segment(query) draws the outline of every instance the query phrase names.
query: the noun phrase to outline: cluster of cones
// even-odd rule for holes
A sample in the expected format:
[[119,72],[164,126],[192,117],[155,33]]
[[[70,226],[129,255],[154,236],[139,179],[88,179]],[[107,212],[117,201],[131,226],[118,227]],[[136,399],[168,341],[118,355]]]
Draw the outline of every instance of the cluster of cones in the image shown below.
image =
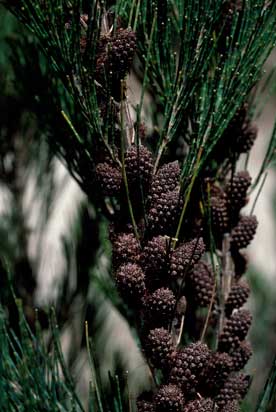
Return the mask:
[[[247,281],[241,278],[246,269],[246,259],[240,250],[248,246],[255,234],[257,223],[255,216],[244,216],[239,213],[246,202],[251,179],[246,171],[234,174],[223,186],[213,182],[209,189],[211,225],[217,249],[222,251],[223,238],[229,236],[229,252],[233,266],[230,291],[225,298],[223,327],[219,334],[217,350],[212,350],[195,335],[190,334],[189,338],[193,343],[184,346],[178,336],[181,322],[188,311],[196,314],[200,307],[212,312],[207,328],[215,328],[214,323],[218,322],[219,289],[216,285],[216,272],[208,260],[211,245],[208,240],[206,215],[201,216],[202,229],[196,236],[186,233],[178,239],[174,239],[183,206],[183,197],[180,184],[180,169],[177,162],[163,164],[153,176],[153,158],[146,146],[132,146],[127,149],[124,160],[130,199],[137,222],[137,230],[135,234],[123,204],[117,215],[116,222],[111,226],[110,234],[113,250],[113,269],[115,282],[125,303],[132,308],[137,317],[143,351],[154,374],[158,371],[162,383],[151,393],[144,393],[137,400],[138,411],[172,412],[189,411],[212,411],[216,404],[218,412],[239,411],[239,403],[246,393],[249,385],[249,378],[241,372],[252,354],[250,344],[245,340],[251,323],[251,313],[242,307],[248,299],[250,290]],[[98,179],[102,189],[111,188],[119,203],[124,201],[123,181],[120,171],[111,166],[105,169],[98,166]]]
[[[179,225],[184,205],[185,196],[179,161],[161,164],[154,173],[155,159],[149,148],[139,142],[130,145],[122,152],[121,138],[123,134],[118,121],[120,107],[117,103],[124,99],[120,81],[129,71],[135,51],[136,37],[133,31],[119,27],[101,35],[97,46],[95,75],[98,82],[108,86],[99,92],[99,106],[104,123],[112,114],[115,132],[113,158],[103,151],[96,165],[96,179],[102,196],[112,199],[115,220],[110,227],[110,239],[113,251],[112,263],[114,279],[123,300],[136,316],[143,351],[154,376],[159,376],[152,391],[140,395],[137,400],[137,412],[211,412],[215,409],[219,412],[236,412],[249,387],[249,377],[242,372],[252,353],[250,345],[246,338],[251,322],[251,313],[243,307],[249,296],[249,284],[241,277],[245,274],[247,260],[242,251],[253,239],[257,226],[256,216],[242,216],[241,211],[247,202],[251,179],[246,171],[228,174],[228,178],[199,177],[196,182],[195,195],[191,197],[188,218]],[[226,162],[237,160],[241,153],[246,153],[251,149],[257,132],[247,116],[247,107],[243,106],[235,116],[212,154],[217,170]],[[228,290],[222,290],[218,280],[224,276],[224,267],[217,268],[209,260],[215,249],[223,262],[226,253],[231,262],[231,273]],[[191,322],[196,323],[199,310],[205,314],[204,334],[198,336],[197,327],[190,327]],[[204,339],[210,329],[215,334],[216,327],[219,332],[216,346]],[[86,40],[85,35],[81,40],[81,51],[85,54]],[[109,102],[106,94],[101,92],[108,89]],[[225,253],[225,243],[229,247]]]

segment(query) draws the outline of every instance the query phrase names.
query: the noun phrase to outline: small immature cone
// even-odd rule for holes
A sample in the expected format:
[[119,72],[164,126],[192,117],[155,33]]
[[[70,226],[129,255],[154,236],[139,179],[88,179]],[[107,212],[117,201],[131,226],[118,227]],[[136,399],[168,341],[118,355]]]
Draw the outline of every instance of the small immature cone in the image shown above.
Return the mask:
[[256,216],[242,216],[239,221],[236,227],[232,230],[231,235],[231,248],[238,250],[247,247],[253,239],[255,235],[258,224]]
[[168,288],[160,288],[151,294],[145,297],[143,304],[144,315],[145,317],[145,322],[150,325],[153,325],[157,327],[162,326],[168,326],[172,319],[176,302],[175,296],[172,291]]
[[154,400],[156,412],[182,412],[183,407],[184,403],[184,397],[180,388],[176,385],[168,384],[169,385],[164,385],[159,388],[158,392],[154,395]]
[[175,250],[172,255],[171,260],[170,270],[169,275],[173,278],[183,277],[186,274],[187,270],[193,267],[195,263],[197,263],[205,251],[205,245],[202,238],[194,239],[191,241],[184,243],[177,248]]
[[145,293],[145,276],[141,267],[134,263],[126,263],[128,264],[121,265],[117,271],[115,275],[115,280],[119,291],[122,297],[130,306],[140,304],[141,300]]
[[102,193],[106,196],[110,196],[110,197],[118,195],[120,192],[122,177],[121,173],[117,168],[113,167],[109,164],[104,162],[105,163],[99,163],[96,167],[96,177],[100,187]]
[[163,370],[167,371],[170,365],[171,361],[171,356],[173,352],[174,347],[171,334],[167,330],[163,328],[157,328],[150,331],[147,337],[144,345],[146,354],[149,359],[154,367]]
[[232,313],[234,309],[238,309],[242,307],[246,302],[248,298],[250,293],[250,289],[247,281],[245,279],[234,284],[233,285],[230,291],[229,295],[225,304],[225,313],[228,318]]
[[199,342],[190,344],[181,350],[177,350],[173,355],[172,362],[172,367],[170,377],[170,382],[179,386],[183,391],[184,395],[190,396],[196,392],[198,387],[201,382],[202,376],[204,370],[207,366],[211,357],[211,353],[206,344]]
[[231,315],[231,316],[226,322],[221,334],[219,337],[218,351],[223,352],[229,352],[233,350],[239,346],[240,341],[244,340],[248,332],[251,325],[252,320],[252,316],[249,311],[250,310],[244,309],[240,309]]
[[113,266],[116,268],[123,264],[130,263],[139,263],[140,255],[141,252],[139,243],[133,233],[119,233],[115,238],[113,242],[112,258]]

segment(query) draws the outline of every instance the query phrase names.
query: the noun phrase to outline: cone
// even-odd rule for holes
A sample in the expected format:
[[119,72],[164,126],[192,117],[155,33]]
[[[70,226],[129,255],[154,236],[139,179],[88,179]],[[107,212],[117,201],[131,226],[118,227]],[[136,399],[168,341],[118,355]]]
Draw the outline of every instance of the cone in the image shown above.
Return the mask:
[[225,305],[225,313],[228,318],[232,313],[234,309],[238,309],[242,307],[246,302],[248,298],[250,293],[250,289],[247,281],[243,280],[238,282],[233,285],[230,292],[226,302]]
[[141,300],[145,293],[145,277],[141,267],[136,264],[128,263],[119,267],[118,271],[116,273],[115,278],[118,289],[122,297],[130,306],[140,304]]
[[147,356],[150,360],[153,366],[156,368],[167,371],[169,368],[171,360],[171,357],[174,347],[171,334],[167,330],[163,328],[157,328],[150,331],[146,340],[145,345],[145,351]]
[[184,404],[184,397],[179,387],[175,385],[169,384],[168,385],[164,385],[160,387],[158,391],[155,395],[154,400],[156,412],[181,412]]
[[205,245],[202,238],[199,238],[185,243],[180,246],[173,252],[171,260],[170,270],[169,272],[171,277],[174,278],[182,277],[186,274],[188,270],[194,266],[196,262],[198,262],[202,255],[205,251]]
[[254,216],[242,216],[239,221],[236,227],[232,230],[231,235],[231,245],[232,249],[234,249],[238,250],[247,247],[253,239],[255,235],[258,223],[256,217]]
[[184,395],[190,396],[196,392],[201,381],[204,370],[208,364],[210,359],[211,353],[206,344],[200,342],[196,342],[188,345],[184,349],[176,351],[173,356],[172,361],[172,367],[170,377],[170,382],[179,386],[183,391]]
[[232,314],[231,316],[227,321],[220,336],[219,337],[219,341],[218,348],[220,352],[229,352],[233,350],[239,346],[240,341],[244,340],[246,336],[251,325],[252,320],[252,316],[249,311],[250,310],[245,309],[241,309]]
[[144,299],[144,310],[145,320],[147,324],[157,326],[155,327],[164,326],[168,326],[172,319],[176,303],[176,300],[173,293],[170,289],[166,288],[160,288]]

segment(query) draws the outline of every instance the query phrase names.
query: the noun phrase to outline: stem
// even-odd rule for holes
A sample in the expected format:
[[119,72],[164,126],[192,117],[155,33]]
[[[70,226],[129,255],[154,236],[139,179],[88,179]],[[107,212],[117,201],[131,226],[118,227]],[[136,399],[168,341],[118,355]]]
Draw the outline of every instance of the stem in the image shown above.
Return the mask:
[[184,218],[185,213],[189,202],[191,193],[197,174],[198,167],[199,165],[203,150],[203,149],[202,145],[199,150],[195,165],[194,171],[188,190],[182,210],[179,222],[176,233],[175,238],[173,242],[173,249],[175,249],[176,245],[176,240],[178,239],[182,225]]
[[[122,171],[122,175],[125,187],[127,199],[128,206],[131,220],[132,223],[135,236],[138,242],[140,241],[137,227],[134,215],[131,201],[130,197],[128,184],[125,166],[124,146],[123,133],[123,127],[122,129],[123,123],[123,119],[122,102],[121,105],[121,155]],[[123,85],[121,88],[121,92],[123,95]]]
[[220,280],[220,297],[219,320],[219,335],[222,331],[224,322],[224,317],[225,303],[229,293],[230,287],[231,275],[230,266],[231,262],[230,255],[230,236],[228,233],[224,235],[222,245],[222,264]]

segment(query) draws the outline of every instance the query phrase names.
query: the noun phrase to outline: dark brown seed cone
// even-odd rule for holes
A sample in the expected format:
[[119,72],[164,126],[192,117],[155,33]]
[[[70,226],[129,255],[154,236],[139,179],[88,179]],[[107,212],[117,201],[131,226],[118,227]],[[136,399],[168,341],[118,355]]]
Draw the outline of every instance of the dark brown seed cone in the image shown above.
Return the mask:
[[231,356],[225,353],[214,352],[211,357],[205,373],[205,379],[203,383],[203,387],[202,392],[214,396],[223,385],[233,369],[233,362]]
[[144,400],[137,400],[136,403],[137,408],[137,412],[155,412],[155,404],[152,402]]
[[96,73],[98,77],[103,76],[106,72],[106,76],[107,75],[111,74],[113,79],[123,79],[131,67],[136,47],[136,37],[135,33],[128,29],[124,29],[120,28],[113,36],[102,36],[99,43],[97,53]]
[[257,228],[258,224],[256,216],[242,216],[239,221],[236,227],[232,230],[231,235],[231,247],[238,250],[247,247],[253,239],[255,235]]
[[153,281],[153,282],[161,276],[167,273],[168,266],[169,262],[169,257],[170,257],[168,240],[163,236],[156,236],[146,244],[143,250],[141,257],[141,264],[146,274],[147,279],[148,277],[149,282]]
[[146,325],[153,325],[157,327],[162,326],[167,326],[171,322],[175,308],[176,300],[173,293],[170,289],[166,288],[161,288],[144,298],[143,304],[145,321]]
[[172,357],[172,367],[170,377],[170,382],[179,386],[180,386],[183,391],[184,395],[191,396],[196,392],[198,387],[201,382],[204,370],[208,364],[210,359],[211,353],[206,344],[200,342],[196,342],[188,345],[183,349],[175,352]]
[[178,161],[174,161],[166,164],[162,166],[154,177],[152,183],[148,199],[149,202],[154,206],[155,202],[165,193],[173,191],[179,183],[180,174],[180,170]]
[[111,71],[117,73],[120,79],[123,79],[131,67],[136,47],[136,36],[134,32],[128,29],[124,29],[120,28],[112,39],[108,46],[108,57]]
[[183,205],[183,201],[180,197],[179,192],[179,187],[173,191],[165,193],[158,199],[149,211],[148,216],[149,229],[152,234],[156,234],[169,235],[173,236],[175,234],[181,211]]
[[145,146],[140,145],[139,147],[132,145],[127,150],[125,154],[125,168],[130,192],[140,192],[140,185],[142,185],[143,190],[147,190],[152,178],[153,162],[152,154],[150,152]]
[[215,399],[216,403],[220,409],[224,410],[223,408],[228,404],[233,401],[241,401],[247,393],[249,386],[249,377],[245,375],[240,373],[241,374],[233,374],[228,378],[223,387],[220,391],[218,395]]
[[221,196],[219,197],[211,197],[210,201],[211,213],[211,220],[213,235],[214,235],[216,239],[220,239],[221,235],[225,233],[229,230],[229,223],[227,205],[226,198]]
[[252,349],[251,345],[248,341],[244,341],[240,343],[240,344],[232,353],[231,351],[231,356],[233,364],[233,371],[239,371],[243,369],[246,365],[252,355]]
[[208,307],[210,304],[213,292],[214,282],[214,276],[212,272],[211,266],[205,263],[200,261],[194,266],[193,270],[189,273],[188,278],[186,284],[187,290],[186,294],[188,301],[197,306],[202,307]]
[[252,316],[248,309],[241,309],[232,314],[231,317],[227,320],[219,339],[218,348],[220,352],[229,352],[233,350],[239,346],[240,341],[244,340],[246,336],[251,325],[252,320]]
[[248,298],[250,293],[250,289],[247,280],[243,280],[238,282],[233,285],[230,292],[225,304],[225,313],[228,318],[232,313],[234,309],[238,309],[242,307],[246,302]]
[[135,305],[140,304],[141,300],[145,293],[145,276],[141,267],[136,264],[132,263],[128,263],[119,267],[119,268],[115,275],[116,284],[121,295],[128,305]]
[[201,398],[201,399],[188,402],[185,406],[183,410],[183,412],[213,412],[214,408],[214,401],[208,398]]
[[151,392],[144,392],[136,399],[137,412],[155,412],[155,405],[153,401],[153,393]]
[[102,193],[106,196],[115,196],[119,194],[120,192],[122,176],[120,171],[114,167],[110,166],[108,163],[99,163],[96,167],[96,177],[100,187]]
[[247,192],[251,184],[251,177],[247,171],[242,171],[235,174],[231,180],[227,184],[225,189],[227,197],[227,205],[230,217],[231,215],[230,221],[236,223],[236,219],[238,216],[241,209],[246,205],[247,199]]
[[214,150],[213,155],[214,159],[221,163],[226,159],[237,158],[240,154],[249,152],[253,145],[257,135],[257,130],[255,126],[251,124],[250,120],[248,117],[248,105],[244,104],[237,112],[229,124],[226,130]]
[[246,254],[238,251],[233,249],[231,255],[234,263],[235,269],[235,279],[238,280],[242,277],[241,276],[245,274],[248,268],[248,258]]
[[199,238],[200,239],[194,239],[181,245],[177,248],[175,250],[172,254],[169,274],[172,278],[183,277],[189,269],[195,265],[199,260],[205,251],[205,245],[203,239]]
[[116,268],[125,263],[139,263],[140,255],[141,251],[139,243],[133,233],[121,233],[115,237],[113,243],[113,247],[112,258],[113,266]]
[[181,412],[184,404],[184,397],[181,390],[178,386],[171,384],[167,384],[169,385],[164,385],[160,387],[158,391],[154,397],[155,408],[157,412]]
[[240,408],[239,403],[238,401],[231,401],[233,402],[228,402],[225,406],[219,409],[218,412],[240,412]]
[[242,131],[238,137],[236,144],[237,144],[237,152],[240,153],[248,153],[251,149],[253,146],[257,136],[258,132],[258,130],[256,126],[252,124],[251,123],[249,119],[248,120],[247,118],[242,127]]
[[167,371],[169,369],[171,361],[171,356],[173,352],[174,347],[171,334],[167,330],[163,328],[157,328],[150,331],[146,339],[145,344],[145,352],[153,366],[159,369]]

